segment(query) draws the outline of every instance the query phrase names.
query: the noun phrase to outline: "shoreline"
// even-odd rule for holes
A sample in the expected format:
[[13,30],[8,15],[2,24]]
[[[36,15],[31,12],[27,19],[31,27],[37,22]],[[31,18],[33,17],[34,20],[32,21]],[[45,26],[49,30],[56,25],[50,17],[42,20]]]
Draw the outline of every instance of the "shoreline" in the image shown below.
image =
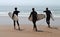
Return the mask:
[[[25,14],[21,15],[23,14],[19,15],[19,17],[29,17],[28,13],[26,16],[26,14],[24,15]],[[6,15],[2,14],[4,15],[0,15],[0,17],[4,17],[5,16],[9,17],[10,16]],[[54,18],[60,18],[60,16],[56,16],[55,14]]]
[[[46,26],[41,26],[39,25],[37,26],[38,30],[37,32],[33,31],[32,27],[33,29],[33,26],[31,25],[21,25],[21,31],[17,30],[14,30],[13,26],[1,26],[0,24],[0,37],[60,37],[60,29],[55,29],[53,28],[51,29]],[[60,28],[60,27],[59,26],[59,28]]]
[[[13,21],[10,17],[6,16],[0,16],[0,25],[8,25],[13,24]],[[28,17],[19,17],[19,23],[22,24],[30,25],[28,24],[33,25],[33,23],[32,22],[28,20]],[[55,21],[52,21],[51,19],[51,26],[56,26],[56,27],[60,26],[60,18],[55,18]],[[39,25],[43,25],[47,26],[45,17],[44,19],[37,21],[37,23],[35,24]]]
[[[29,17],[29,16],[31,12],[32,11],[28,12],[29,11],[25,12],[20,12],[19,15],[21,17]],[[59,17],[60,19],[60,13],[55,13],[53,10],[52,13],[55,18]],[[7,12],[0,12],[0,16],[8,16],[9,11]],[[37,11],[38,14],[46,14],[42,11]],[[11,13],[13,13],[12,10]]]

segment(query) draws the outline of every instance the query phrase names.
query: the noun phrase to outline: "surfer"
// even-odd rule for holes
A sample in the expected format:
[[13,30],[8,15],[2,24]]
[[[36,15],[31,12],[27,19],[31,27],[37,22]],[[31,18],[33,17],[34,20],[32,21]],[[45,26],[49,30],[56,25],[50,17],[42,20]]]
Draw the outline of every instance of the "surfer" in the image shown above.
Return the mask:
[[[13,11],[13,14],[12,19],[14,16],[15,13],[18,17],[18,13],[21,12],[17,10],[17,7],[15,7],[15,11]],[[20,28],[18,20],[17,21],[13,20],[14,24],[14,29],[16,29],[15,26],[16,26],[15,23],[16,21],[18,25],[18,30],[20,30]]]
[[34,25],[33,26],[33,30],[37,31],[36,20],[37,22],[37,11],[36,13],[35,8],[32,8],[32,11],[29,17],[29,19],[32,15],[32,21]]
[[45,11],[42,12],[45,12],[47,17],[46,18],[46,24],[47,22],[49,29],[50,27],[50,20],[51,14],[52,14],[50,10],[49,11],[47,7]]

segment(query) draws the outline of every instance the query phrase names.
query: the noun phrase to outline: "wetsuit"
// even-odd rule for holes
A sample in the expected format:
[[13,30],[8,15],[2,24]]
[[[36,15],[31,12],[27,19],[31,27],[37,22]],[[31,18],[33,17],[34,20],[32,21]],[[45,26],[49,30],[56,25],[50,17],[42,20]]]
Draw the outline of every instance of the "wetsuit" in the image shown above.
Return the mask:
[[47,11],[43,11],[45,12],[47,17],[46,16],[46,21],[49,27],[50,25],[49,26],[50,22],[50,17],[51,11],[49,10],[45,10]]
[[[12,16],[13,18],[15,13],[18,17],[18,15],[19,11],[14,11],[13,14],[14,15]],[[17,21],[13,20],[14,22],[14,29],[15,27],[15,23],[16,21],[20,30],[18,19]]]
[[36,23],[37,19],[37,12],[36,11],[32,11],[30,15],[31,17],[32,15],[32,21],[34,25],[33,24],[33,28],[36,28],[37,31]]

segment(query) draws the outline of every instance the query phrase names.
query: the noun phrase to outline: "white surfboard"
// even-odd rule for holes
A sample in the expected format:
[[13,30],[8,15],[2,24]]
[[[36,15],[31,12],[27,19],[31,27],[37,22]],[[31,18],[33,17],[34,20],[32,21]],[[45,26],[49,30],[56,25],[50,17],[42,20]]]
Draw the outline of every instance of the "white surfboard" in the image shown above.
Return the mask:
[[[37,21],[41,20],[45,18],[45,15],[43,14],[37,14]],[[32,15],[30,18],[28,17],[31,22],[32,20]]]
[[13,15],[10,11],[8,14],[11,19],[17,21],[18,19],[18,17],[15,13],[13,19],[12,16]]
[[52,20],[54,21],[54,18],[52,14],[50,14]]

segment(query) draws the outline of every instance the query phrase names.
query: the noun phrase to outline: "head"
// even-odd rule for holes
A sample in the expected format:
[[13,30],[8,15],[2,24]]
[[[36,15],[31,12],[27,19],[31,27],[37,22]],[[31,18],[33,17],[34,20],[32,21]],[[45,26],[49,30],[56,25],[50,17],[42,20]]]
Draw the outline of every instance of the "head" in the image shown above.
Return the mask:
[[17,11],[17,7],[15,7],[15,11]]
[[32,11],[35,11],[35,8],[32,8]]
[[48,8],[45,9],[48,10]]

